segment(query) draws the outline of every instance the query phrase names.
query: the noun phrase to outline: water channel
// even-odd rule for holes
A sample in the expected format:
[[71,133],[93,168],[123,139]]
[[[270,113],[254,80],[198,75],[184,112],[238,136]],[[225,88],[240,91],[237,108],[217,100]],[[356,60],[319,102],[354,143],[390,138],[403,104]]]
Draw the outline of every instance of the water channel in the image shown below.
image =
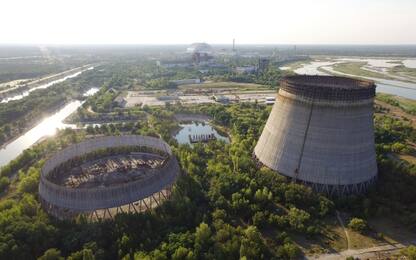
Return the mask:
[[[0,168],[14,159],[26,149],[30,147],[44,137],[54,135],[57,129],[71,128],[75,128],[76,126],[63,123],[63,120],[78,109],[82,105],[82,101],[73,101],[66,105],[54,114],[48,117],[27,132],[0,149]],[[181,124],[182,129],[176,134],[175,139],[181,144],[190,144],[189,135],[204,135],[213,134],[218,140],[222,140],[228,143],[230,138],[221,135],[207,122],[193,122],[191,123]],[[387,80],[376,78],[367,78],[376,81],[377,85],[377,91],[396,95],[416,100],[416,84],[393,80]],[[316,75],[330,75],[319,70],[320,67],[330,72],[350,76],[355,76],[349,74],[341,73],[333,70],[331,66],[337,62],[328,62],[314,61],[294,71],[299,74]],[[75,77],[81,74],[84,70],[37,87],[15,96],[0,102],[6,102],[23,98],[36,89],[47,88],[53,85]],[[93,88],[84,93],[84,96],[89,96],[95,94],[99,88]],[[414,60],[408,61],[411,65]],[[94,68],[91,67],[85,70]]]
[[[38,141],[43,138],[47,136],[51,136],[55,134],[57,129],[71,128],[75,128],[77,126],[63,123],[64,119],[77,110],[81,106],[83,102],[77,100],[69,103],[59,110],[52,115],[46,118],[35,126],[22,135],[6,145],[0,149],[0,167],[4,166],[14,159],[26,149],[30,147]],[[83,94],[94,95],[98,90],[98,88],[92,88]]]
[[90,67],[85,69],[69,75],[53,81],[34,87],[15,95],[10,97],[4,98],[1,101],[1,103],[8,103],[8,102],[21,99],[27,96],[32,92],[39,89],[44,89],[52,86],[59,83],[66,81],[67,79],[74,78],[78,76],[85,71],[94,69],[94,67]]
[[180,144],[191,144],[189,135],[208,135],[213,134],[216,138],[217,140],[221,140],[227,143],[231,142],[230,141],[229,138],[218,133],[218,131],[210,125],[209,124],[209,123],[205,121],[203,122],[198,122],[194,121],[191,123],[181,124],[179,125],[183,128],[175,135],[175,138],[178,142]]

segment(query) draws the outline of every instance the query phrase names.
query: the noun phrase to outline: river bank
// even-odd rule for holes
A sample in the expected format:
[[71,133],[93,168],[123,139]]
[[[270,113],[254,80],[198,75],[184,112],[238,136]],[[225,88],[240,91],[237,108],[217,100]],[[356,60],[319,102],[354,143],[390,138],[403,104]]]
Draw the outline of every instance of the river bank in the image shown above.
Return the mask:
[[56,74],[52,75],[36,80],[30,82],[23,85],[16,85],[15,87],[7,89],[0,91],[0,97],[1,103],[7,103],[14,100],[17,100],[29,95],[34,90],[47,88],[54,85],[64,81],[70,78],[76,77],[85,71],[90,70],[94,68],[93,66],[88,64],[81,67],[76,68],[72,69]]
[[[35,119],[34,120],[35,123],[31,126],[27,126],[25,131],[21,134],[8,141],[7,143],[3,144],[0,150],[0,168],[8,163],[14,159],[26,149],[30,147],[42,138],[46,136],[53,135],[57,129],[63,129],[68,127],[73,128],[75,126],[66,124],[63,121],[70,115],[74,112],[82,105],[84,101],[71,99],[65,102],[57,109],[53,112],[49,112],[49,116]],[[86,93],[90,90],[88,90],[84,93]]]
[[5,148],[6,146],[14,141],[18,138],[23,134],[31,129],[40,123],[46,118],[52,115],[57,111],[61,109],[69,102],[71,102],[71,100],[67,101],[64,101],[57,105],[52,107],[47,111],[46,111],[39,117],[33,118],[29,121],[25,121],[25,125],[21,131],[13,131],[14,135],[13,133],[8,139],[3,142],[0,142],[0,150]]
[[[416,82],[410,81],[401,81],[399,78],[393,79],[378,78],[366,76],[347,73],[342,72],[334,69],[334,66],[341,63],[345,63],[347,61],[340,58],[323,58],[317,59],[311,62],[305,63],[300,68],[299,66],[295,69],[293,71],[298,74],[305,75],[329,75],[342,76],[353,77],[371,80],[375,81],[377,86],[376,91],[378,92],[396,95],[399,96],[416,100]],[[372,59],[368,59],[369,64],[375,61]],[[370,65],[364,65],[359,68],[366,68]],[[382,70],[378,71],[378,73],[381,74]],[[395,64],[391,64],[392,66]]]

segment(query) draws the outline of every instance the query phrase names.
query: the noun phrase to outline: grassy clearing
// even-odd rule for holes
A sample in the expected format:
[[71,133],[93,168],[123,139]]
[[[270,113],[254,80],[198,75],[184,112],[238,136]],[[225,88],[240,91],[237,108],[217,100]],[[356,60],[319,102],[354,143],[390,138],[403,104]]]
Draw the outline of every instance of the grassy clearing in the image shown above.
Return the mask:
[[134,84],[134,86],[133,84],[129,90],[134,91],[147,90],[145,89],[147,88],[142,85],[138,84]]
[[[368,219],[369,231],[363,234],[357,232],[347,228],[350,240],[350,249],[358,249],[369,248],[382,245],[389,243],[393,244],[398,243],[407,243],[415,239],[416,235],[405,227],[387,218],[378,217]],[[310,239],[304,236],[299,236],[293,235],[294,240],[302,249],[306,255],[317,255],[327,253],[341,252],[348,249],[347,240],[343,229],[335,217],[329,217],[325,220],[325,224],[322,228],[322,236],[318,239]],[[343,220],[346,222],[347,218]]]
[[386,63],[393,64],[403,64],[403,62],[399,60],[395,61],[386,61]]
[[[325,242],[328,246],[338,252],[340,252],[347,249],[347,239],[345,235],[344,231],[337,221],[336,225],[335,223],[329,226],[329,228],[326,232],[326,234],[325,234],[327,238]],[[336,220],[337,219],[333,220],[336,221]]]
[[307,255],[317,255],[327,253],[341,252],[347,249],[347,240],[344,232],[342,228],[339,224],[335,216],[325,218],[325,224],[321,228],[322,235],[318,238],[310,238],[303,235],[295,234],[290,234],[293,238],[297,245],[301,247],[303,252]]
[[404,110],[410,112],[408,113],[416,114],[416,102],[415,100],[407,99],[402,97],[398,97],[397,95],[396,99],[399,103],[400,107],[404,109]]
[[348,229],[348,231],[350,239],[350,249],[356,249],[369,248],[374,247],[380,245],[383,241],[375,239],[375,238],[370,235],[365,234],[361,234],[350,229]]
[[398,157],[402,160],[404,160],[412,164],[416,164],[416,157],[411,155],[398,155]]
[[416,101],[414,100],[409,99],[393,95],[381,93],[377,93],[376,99],[380,100],[393,106],[398,107],[401,109],[405,112],[411,114],[416,114]]
[[390,243],[405,243],[412,240],[416,239],[416,234],[412,232],[407,228],[403,226],[396,222],[393,222],[391,219],[378,217],[379,218],[372,218],[367,221],[371,229],[375,230],[376,232],[381,233],[385,242]]
[[304,60],[302,61],[298,61],[290,63],[283,65],[282,66],[282,67],[286,67],[289,68],[288,71],[293,71],[302,67],[306,64],[308,64],[311,62],[308,60]]
[[397,65],[399,66],[395,66],[389,69],[388,72],[393,75],[398,74],[402,76],[405,76],[416,77],[416,69],[414,68],[410,68],[406,67],[403,65]]
[[347,62],[345,63],[341,63],[333,65],[333,69],[336,71],[349,74],[356,75],[356,76],[369,77],[385,79],[394,79],[381,73],[379,73],[362,69],[363,66],[367,64],[367,62]]

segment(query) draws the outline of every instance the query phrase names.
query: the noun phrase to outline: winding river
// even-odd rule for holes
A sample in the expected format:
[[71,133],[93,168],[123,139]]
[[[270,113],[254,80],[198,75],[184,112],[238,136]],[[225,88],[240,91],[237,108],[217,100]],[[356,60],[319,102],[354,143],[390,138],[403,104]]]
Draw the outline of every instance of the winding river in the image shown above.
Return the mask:
[[1,101],[1,103],[7,103],[14,100],[18,100],[23,98],[27,96],[32,92],[39,89],[44,89],[52,86],[59,83],[66,81],[67,79],[74,78],[78,76],[85,71],[94,69],[94,67],[92,66],[74,73],[56,80],[34,87],[15,95],[10,97],[4,98]]
[[[412,83],[395,80],[389,80],[377,78],[358,76],[361,78],[372,80],[376,83],[377,87],[375,91],[383,93],[391,94],[407,98],[416,100],[416,83]],[[331,66],[340,62],[338,61],[331,62],[323,61],[315,61],[302,65],[304,66],[293,71],[296,73],[303,75],[341,75],[353,77],[357,77],[357,75],[349,74],[336,71]],[[325,73],[326,70],[329,73]]]
[[[77,126],[63,123],[64,119],[77,110],[81,106],[83,102],[77,100],[69,103],[59,110],[52,115],[46,118],[34,127],[29,130],[25,133],[5,146],[4,148],[0,149],[0,167],[4,166],[14,159],[26,149],[30,147],[44,137],[54,135],[57,129],[71,128],[75,128]],[[98,90],[98,88],[93,88],[84,93],[84,96],[89,96],[95,94]]]

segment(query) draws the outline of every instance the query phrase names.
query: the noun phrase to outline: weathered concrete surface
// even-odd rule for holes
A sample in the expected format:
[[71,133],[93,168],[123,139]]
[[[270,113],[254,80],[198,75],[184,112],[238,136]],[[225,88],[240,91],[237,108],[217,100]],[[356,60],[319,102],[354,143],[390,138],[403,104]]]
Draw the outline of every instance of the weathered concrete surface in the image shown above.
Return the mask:
[[255,148],[254,154],[262,164],[284,175],[309,184],[316,184],[344,189],[346,185],[360,185],[356,187],[346,187],[346,189],[363,189],[360,184],[367,184],[376,178],[377,170],[374,140],[373,117],[373,98],[365,97],[354,101],[350,92],[347,100],[340,99],[334,100],[326,98],[316,98],[302,95],[302,93],[289,93],[284,87],[279,90],[277,101],[273,108],[260,138]]
[[[42,169],[39,187],[39,194],[42,200],[52,205],[69,210],[82,211],[93,211],[97,209],[102,209],[115,207],[131,203],[145,198],[164,189],[164,188],[173,184],[179,173],[179,165],[168,144],[160,139],[152,137],[130,135],[128,136],[109,136],[96,138],[72,145],[64,149],[47,161]],[[47,179],[48,175],[54,168],[67,161],[73,158],[99,149],[120,146],[144,146],[161,151],[169,155],[168,161],[160,168],[148,169],[148,174],[144,178],[130,182],[107,187],[81,188],[74,188],[58,185]]]

